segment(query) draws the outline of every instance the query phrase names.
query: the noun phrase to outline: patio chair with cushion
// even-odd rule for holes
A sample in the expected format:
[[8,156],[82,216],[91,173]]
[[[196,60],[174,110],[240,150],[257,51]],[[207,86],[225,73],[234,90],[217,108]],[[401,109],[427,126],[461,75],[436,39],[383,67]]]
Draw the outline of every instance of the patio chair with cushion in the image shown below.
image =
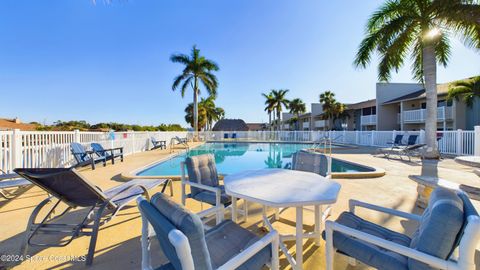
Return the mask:
[[[260,270],[267,266],[275,270],[279,268],[278,257],[278,234],[274,229],[261,238],[231,221],[227,220],[206,231],[200,217],[172,200],[163,194],[154,194],[150,202],[142,198],[137,199],[139,208],[142,215],[142,269],[152,269],[150,250],[150,237],[156,235],[162,250],[168,261],[157,269],[164,270],[211,270],[215,269],[230,270],[236,269],[243,270]],[[222,211],[222,206],[211,208],[205,211]],[[150,231],[153,226],[154,234]]]
[[115,161],[115,158],[120,158],[121,162],[124,160],[123,147],[120,147],[108,149],[104,149],[102,145],[98,143],[91,143],[91,146],[93,153],[100,157],[105,157],[107,161],[108,160],[111,160],[113,165]]
[[14,193],[29,186],[33,184],[29,181],[25,179],[20,177],[18,174],[14,173],[10,173],[8,174],[4,172],[4,171],[0,169],[0,196],[1,196],[7,200],[12,199],[17,195]]
[[[327,221],[325,233],[326,243],[326,254],[327,270],[333,270],[335,250],[340,253],[373,267],[380,269],[408,269],[431,270],[436,269],[471,270],[475,269],[475,258],[476,248],[480,241],[480,219],[478,213],[465,193],[437,187],[432,193],[428,205],[422,216],[416,215],[353,200],[350,201],[350,212],[343,212],[336,221]],[[420,223],[412,238],[408,236],[388,229],[365,220],[355,215],[355,207],[361,207],[415,221]]]
[[151,142],[153,146],[150,150],[153,150],[158,148],[162,149],[166,149],[166,141],[164,140],[157,140],[156,138],[152,137],[151,138]]
[[[163,192],[170,180],[163,179],[155,180],[148,179],[144,180],[136,179],[104,191],[80,175],[72,168],[45,168],[43,169],[14,169],[16,173],[48,192],[51,196],[40,203],[33,211],[28,221],[25,238],[21,250],[26,256],[28,246],[57,247],[62,247],[67,245],[77,238],[84,235],[90,236],[90,243],[86,260],[86,265],[92,265],[97,237],[100,226],[106,223],[116,216],[119,210],[140,196],[148,196],[148,190],[163,184]],[[75,217],[80,222],[71,224],[60,223],[60,218],[75,208],[82,208],[88,211],[74,211],[71,218]],[[40,236],[45,234],[61,236],[61,240],[50,241]],[[50,210],[42,211],[49,203],[54,203]],[[37,222],[37,218],[40,212],[47,214]]]
[[[332,167],[331,157],[324,154],[312,151],[305,150],[301,150],[296,152],[292,156],[292,160],[291,169],[301,171],[310,172],[318,174],[328,179],[331,179],[331,165]],[[331,212],[331,205],[327,205],[323,213],[322,220],[326,220]],[[275,217],[278,220],[281,213],[288,208],[283,208],[285,209],[276,210]],[[307,208],[303,208],[306,210],[311,210],[313,209]]]
[[73,166],[76,167],[80,167],[84,166],[91,165],[93,171],[95,168],[95,163],[99,162],[103,162],[103,166],[106,166],[106,158],[105,156],[101,156],[93,155],[93,151],[87,151],[82,144],[72,142],[70,145],[72,155],[73,155],[77,163]]
[[[226,194],[224,186],[220,185],[214,157],[212,154],[205,154],[196,156],[188,157],[181,164],[182,205],[186,206],[186,199],[189,198],[199,201],[203,210],[203,203],[218,207],[221,206],[226,207],[231,205],[231,197]],[[247,220],[248,210],[247,202],[245,200],[243,214]],[[224,213],[217,212],[217,225],[223,218]],[[187,193],[186,186],[190,186],[190,193]]]

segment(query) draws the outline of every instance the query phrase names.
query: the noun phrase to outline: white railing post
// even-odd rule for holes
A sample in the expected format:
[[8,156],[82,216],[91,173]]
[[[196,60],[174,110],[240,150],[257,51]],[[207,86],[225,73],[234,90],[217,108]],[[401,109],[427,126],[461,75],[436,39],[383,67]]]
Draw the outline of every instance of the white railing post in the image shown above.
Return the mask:
[[18,129],[14,129],[12,135],[12,143],[11,147],[12,155],[12,165],[11,169],[13,169],[23,167],[22,164],[22,158],[23,160],[22,153],[22,140],[21,131]]
[[476,156],[480,156],[480,126],[475,126],[474,129],[474,155]]
[[77,128],[75,131],[74,129],[74,139],[73,137],[74,142],[79,143],[80,143],[80,132]]
[[356,130],[355,135],[355,144],[359,145],[359,132],[360,131]]
[[375,132],[373,129],[371,132],[371,139],[370,146],[374,146],[375,144]]
[[457,156],[462,155],[462,151],[463,141],[462,131],[461,129],[457,129],[456,136],[456,154],[459,155]]

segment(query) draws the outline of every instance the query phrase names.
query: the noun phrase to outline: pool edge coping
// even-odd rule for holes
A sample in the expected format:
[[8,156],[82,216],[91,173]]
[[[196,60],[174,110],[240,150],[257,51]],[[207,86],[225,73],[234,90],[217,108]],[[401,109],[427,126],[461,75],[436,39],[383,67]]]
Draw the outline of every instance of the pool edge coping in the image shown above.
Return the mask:
[[[121,172],[121,177],[125,179],[170,179],[175,181],[179,181],[181,179],[181,175],[173,175],[151,176],[140,176],[136,174],[153,166],[154,165],[164,162],[181,154],[187,152],[187,150],[181,150],[178,152],[172,153],[158,160],[145,165],[133,170],[126,172]],[[365,165],[343,159],[339,158],[335,158],[349,164],[366,167],[371,169],[374,171],[366,172],[358,172],[354,173],[348,172],[342,172],[332,173],[331,175],[333,179],[343,179],[341,178],[352,179],[374,178],[383,177],[386,173],[384,169],[368,165]],[[224,175],[219,173],[219,178],[223,179]],[[216,142],[214,141],[208,141],[211,142]]]

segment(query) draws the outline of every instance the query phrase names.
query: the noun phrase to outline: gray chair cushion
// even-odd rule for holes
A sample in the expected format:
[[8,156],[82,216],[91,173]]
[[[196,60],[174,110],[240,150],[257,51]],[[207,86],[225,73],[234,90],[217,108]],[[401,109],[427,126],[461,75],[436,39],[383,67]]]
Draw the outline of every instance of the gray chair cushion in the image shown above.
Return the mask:
[[292,162],[292,169],[295,170],[302,171],[311,172],[319,174],[323,176],[327,176],[328,172],[328,160],[326,156],[322,154],[303,150],[293,153]]
[[[216,195],[214,192],[208,191],[202,191],[191,197],[196,200],[207,203],[211,205],[215,205],[216,203]],[[220,200],[221,204],[225,205],[229,205],[231,202],[231,197],[226,194],[224,186],[218,186],[221,190],[221,195]]]
[[[215,269],[222,265],[229,260],[259,240],[258,236],[251,232],[234,223],[230,220],[227,220],[216,226],[206,233],[206,240],[212,263]],[[267,246],[239,267],[238,270],[252,270],[261,269],[270,260],[271,254],[271,246],[267,244]]]
[[[414,234],[410,247],[422,252],[426,253],[439,258],[446,259],[453,251],[456,246],[457,238],[462,228],[464,221],[464,207],[462,199],[453,191],[442,188],[436,188],[431,195],[428,206],[424,212],[419,226]],[[408,264],[410,269],[416,269],[423,270],[436,269],[410,258]]]
[[[185,158],[185,163],[187,170],[189,181],[215,187],[219,185],[218,175],[217,173],[214,156],[209,154],[194,156]],[[205,191],[196,187],[191,187],[191,192],[193,196],[200,192]]]
[[175,226],[166,218],[154,207],[147,201],[143,201],[138,205],[144,215],[152,226],[155,231],[158,240],[163,252],[169,261],[169,263],[162,266],[159,269],[165,270],[170,269],[181,269],[181,264],[179,259],[176,253],[175,248],[170,242],[168,236],[169,232],[175,229]]
[[[395,270],[408,269],[407,265],[408,261],[406,257],[354,238],[345,235],[339,232],[334,232],[333,237],[334,246],[338,251],[356,259],[366,264],[374,267],[378,269],[389,270]],[[349,212],[343,212],[335,222],[354,229],[404,246],[410,246],[411,239],[407,236],[390,230],[365,220]]]
[[208,252],[203,225],[201,219],[196,215],[181,205],[176,203],[167,196],[161,193],[156,193],[151,200],[151,204],[175,226],[179,230],[188,238],[195,267],[196,270],[210,270],[212,269],[209,252]]

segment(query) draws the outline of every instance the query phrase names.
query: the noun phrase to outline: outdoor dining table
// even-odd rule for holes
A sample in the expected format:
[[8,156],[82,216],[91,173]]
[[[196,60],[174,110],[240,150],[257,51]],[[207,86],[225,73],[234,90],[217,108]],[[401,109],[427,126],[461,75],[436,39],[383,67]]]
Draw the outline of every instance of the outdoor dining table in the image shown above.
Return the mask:
[[[265,207],[270,207],[278,209],[292,207],[296,207],[296,231],[295,235],[281,235],[280,247],[285,254],[288,260],[292,265],[293,269],[303,269],[303,238],[314,238],[316,246],[320,244],[322,221],[322,205],[328,205],[336,202],[341,185],[334,181],[326,178],[314,173],[283,169],[262,169],[260,170],[250,170],[228,175],[224,179],[225,190],[228,195],[232,197],[232,218],[236,223],[237,212],[236,199],[240,198],[250,202],[257,202]],[[315,220],[314,232],[303,233],[303,211],[305,206],[314,206]],[[296,258],[290,255],[283,241],[290,240],[296,240]],[[264,221],[269,228],[274,228],[266,216],[264,210]]]

